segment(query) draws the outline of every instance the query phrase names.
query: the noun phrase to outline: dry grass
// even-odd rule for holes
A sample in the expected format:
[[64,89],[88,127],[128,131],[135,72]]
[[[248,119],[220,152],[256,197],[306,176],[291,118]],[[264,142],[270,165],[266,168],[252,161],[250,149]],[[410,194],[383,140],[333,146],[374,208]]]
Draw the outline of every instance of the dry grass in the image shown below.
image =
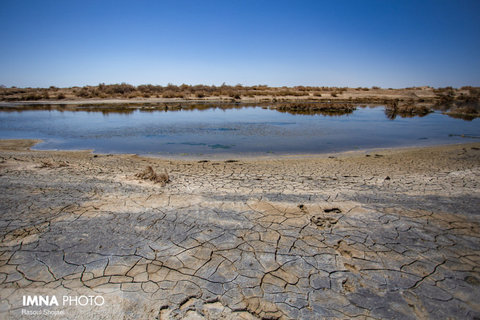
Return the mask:
[[167,169],[164,169],[164,173],[156,173],[151,166],[148,166],[145,170],[135,175],[137,176],[135,177],[145,180],[153,181],[154,183],[158,183],[165,187],[166,183],[170,182],[169,176],[166,170]]
[[66,167],[68,166],[68,163],[64,161],[56,162],[45,161],[41,161],[41,164],[36,168],[47,168],[52,169]]
[[224,84],[220,86],[194,85],[183,84],[179,86],[171,84],[164,86],[147,84],[135,86],[126,83],[116,84],[106,84],[102,83],[96,86],[61,88],[54,87],[44,88],[0,88],[0,101],[7,101],[63,100],[90,99],[118,99],[155,98],[178,99],[206,99],[219,98],[237,100],[244,98],[265,97],[272,99],[286,99],[293,100],[298,98],[333,99],[342,99],[363,97],[368,98],[392,95],[404,96],[407,90],[411,94],[430,92],[432,98],[436,95],[438,99],[442,99],[446,96],[457,95],[461,90],[470,96],[473,91],[480,89],[473,87],[464,87],[460,89],[455,89],[450,87],[436,89],[428,87],[417,87],[405,89],[384,89],[377,87],[368,88],[326,87],[302,86],[284,87],[270,87],[265,85],[245,86],[239,84],[234,86]]

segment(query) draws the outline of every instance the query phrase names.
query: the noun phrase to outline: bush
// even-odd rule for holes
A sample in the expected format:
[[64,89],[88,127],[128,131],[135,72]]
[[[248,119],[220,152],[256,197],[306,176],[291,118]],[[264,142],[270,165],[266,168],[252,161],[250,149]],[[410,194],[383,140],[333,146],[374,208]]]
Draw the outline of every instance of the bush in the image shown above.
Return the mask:
[[163,98],[184,98],[184,94],[179,92],[178,93],[172,90],[166,90],[162,95]]
[[25,98],[25,100],[39,100],[43,97],[42,96],[32,93],[28,94]]
[[77,93],[76,91],[76,94],[79,98],[80,97],[86,98],[90,97],[90,93],[88,88],[86,87],[81,88]]

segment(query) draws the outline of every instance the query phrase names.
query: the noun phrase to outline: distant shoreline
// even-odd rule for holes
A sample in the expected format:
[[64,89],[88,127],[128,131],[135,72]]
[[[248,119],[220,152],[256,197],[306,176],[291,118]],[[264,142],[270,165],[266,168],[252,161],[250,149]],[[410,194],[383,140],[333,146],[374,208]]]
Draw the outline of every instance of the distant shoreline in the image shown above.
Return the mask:
[[297,86],[293,87],[244,86],[240,85],[230,86],[183,85],[179,86],[171,85],[166,86],[146,85],[134,86],[124,83],[118,84],[63,88],[59,88],[52,86],[48,88],[0,88],[0,102],[31,103],[123,103],[131,102],[135,103],[159,102],[163,103],[174,102],[269,102],[286,101],[290,102],[307,101],[364,102],[368,103],[373,102],[403,101],[411,103],[430,103],[464,97],[478,97],[480,93],[480,88],[474,87],[463,87],[458,89],[450,87],[442,88],[433,88],[428,86],[397,89],[374,87],[370,88],[324,87]]
[[[404,101],[413,102],[406,96],[374,95],[376,96],[364,96],[343,98],[341,97],[323,97],[301,96],[281,96],[283,97],[267,96],[243,97],[237,99],[226,97],[182,98],[88,98],[55,99],[43,100],[12,100],[10,101],[0,100],[0,106],[35,105],[62,104],[70,105],[75,104],[139,104],[162,103],[172,104],[175,103],[277,103],[286,102],[293,103],[297,102],[326,103],[345,103],[368,104],[389,104],[393,102],[400,102]],[[426,105],[431,105],[435,102],[434,98],[426,98],[416,102]]]
[[304,87],[285,87],[275,88],[263,86],[244,87],[240,86],[169,86],[165,87],[148,85],[135,87],[127,84],[113,85],[103,85],[95,86],[64,88],[0,88],[0,108],[21,108],[25,106],[43,106],[48,105],[61,106],[84,105],[106,105],[115,108],[121,105],[147,105],[152,108],[181,109],[186,104],[216,104],[269,106],[287,112],[305,113],[326,112],[350,112],[355,105],[384,105],[394,113],[410,115],[425,115],[436,109],[450,115],[471,120],[480,116],[480,88],[474,87],[464,87],[456,89],[450,87],[437,89],[430,87],[417,87],[401,89],[384,89],[376,87],[368,88]]

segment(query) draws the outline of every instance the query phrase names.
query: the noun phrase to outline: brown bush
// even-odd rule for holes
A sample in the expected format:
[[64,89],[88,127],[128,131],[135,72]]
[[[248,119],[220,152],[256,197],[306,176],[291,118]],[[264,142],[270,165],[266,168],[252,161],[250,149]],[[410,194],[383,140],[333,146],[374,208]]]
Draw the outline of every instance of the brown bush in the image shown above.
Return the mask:
[[164,169],[164,173],[157,174],[150,165],[145,170],[137,174],[136,173],[136,177],[141,179],[144,180],[149,180],[154,182],[155,183],[159,183],[163,186],[167,185],[165,184],[169,182],[170,182],[169,176],[166,170],[167,169]]
[[162,95],[163,98],[184,98],[184,94],[180,92],[176,92],[172,90],[166,90]]

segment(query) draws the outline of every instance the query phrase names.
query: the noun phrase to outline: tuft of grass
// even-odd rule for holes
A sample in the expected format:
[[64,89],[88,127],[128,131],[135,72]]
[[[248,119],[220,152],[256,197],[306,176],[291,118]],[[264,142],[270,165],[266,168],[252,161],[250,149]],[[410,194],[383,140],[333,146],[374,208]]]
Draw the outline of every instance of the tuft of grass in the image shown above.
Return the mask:
[[136,177],[141,179],[144,180],[149,180],[154,182],[155,183],[159,183],[163,186],[167,185],[165,184],[169,182],[170,182],[169,176],[166,169],[164,169],[164,173],[156,173],[152,167],[148,166],[145,170],[137,174],[136,173]]

